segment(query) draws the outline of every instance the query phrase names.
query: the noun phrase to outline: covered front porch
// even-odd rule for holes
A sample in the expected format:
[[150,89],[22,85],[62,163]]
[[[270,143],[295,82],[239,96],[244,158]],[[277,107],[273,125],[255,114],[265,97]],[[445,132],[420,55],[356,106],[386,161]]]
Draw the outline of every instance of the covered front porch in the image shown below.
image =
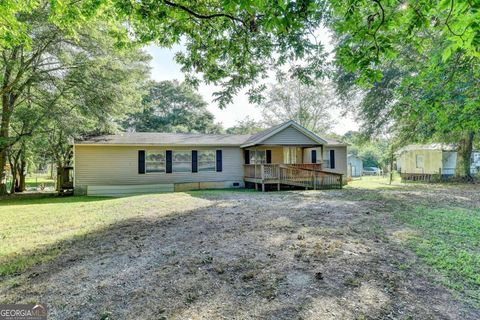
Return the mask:
[[273,187],[279,190],[284,186],[295,187],[299,187],[307,189],[314,189],[341,188],[343,184],[343,180],[342,174],[324,171],[323,169],[324,163],[322,156],[323,146],[255,146],[244,149],[244,181],[254,185],[257,190],[260,189],[264,191]]
[[324,147],[328,142],[300,125],[293,121],[289,121],[285,123],[254,135],[241,147],[244,151],[244,179],[247,184],[253,184],[256,188],[265,191],[266,187],[276,186],[277,190],[281,189],[282,185],[292,187],[300,187],[308,189],[341,188],[343,183],[342,174],[324,170],[324,164],[330,169],[335,168],[335,152],[328,152],[328,161],[324,161]]

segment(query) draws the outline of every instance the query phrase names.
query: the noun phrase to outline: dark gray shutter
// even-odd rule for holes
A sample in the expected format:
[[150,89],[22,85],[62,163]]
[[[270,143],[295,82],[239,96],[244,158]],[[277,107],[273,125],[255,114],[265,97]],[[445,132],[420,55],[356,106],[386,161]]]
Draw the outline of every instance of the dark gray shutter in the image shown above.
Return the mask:
[[268,164],[272,163],[272,150],[266,150],[266,163]]
[[172,173],[172,150],[166,150],[166,173]]
[[334,150],[330,150],[330,167],[331,169],[335,169],[335,152]]
[[198,172],[198,154],[197,150],[192,150],[192,172]]
[[244,152],[244,163],[246,164],[250,164],[250,159],[249,150],[245,149]]
[[311,163],[317,163],[317,150],[311,150]]
[[222,172],[223,167],[222,166],[222,150],[216,150],[216,171],[218,172]]
[[138,174],[145,174],[145,150],[138,150]]

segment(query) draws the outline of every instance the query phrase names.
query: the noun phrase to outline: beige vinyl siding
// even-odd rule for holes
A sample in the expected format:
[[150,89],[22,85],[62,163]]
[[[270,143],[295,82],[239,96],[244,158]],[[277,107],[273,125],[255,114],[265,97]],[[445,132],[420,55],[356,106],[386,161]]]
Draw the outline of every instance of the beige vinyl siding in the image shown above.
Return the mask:
[[136,195],[152,193],[170,192],[174,191],[174,184],[158,184],[156,185],[136,185],[108,186],[103,186],[89,185],[88,188],[87,194],[91,196],[117,196]]
[[[442,150],[427,150],[420,150],[408,151],[401,154],[399,158],[401,163],[400,167],[402,173],[415,173],[434,174],[438,174],[442,166]],[[416,159],[418,155],[423,157],[423,168],[417,168]]]
[[[109,186],[170,184],[192,182],[225,181],[243,181],[243,155],[241,149],[237,147],[153,147],[131,146],[95,146],[75,145],[75,186]],[[180,151],[203,150],[222,150],[222,158],[223,168],[222,172],[213,171],[193,173],[189,172],[174,173],[154,173],[138,174],[138,150],[153,151],[159,151],[163,152],[166,150]]]
[[318,145],[318,143],[311,139],[307,136],[295,128],[291,126],[279,132],[265,140],[260,143],[267,145]]
[[323,160],[321,150],[323,149],[320,147],[316,147],[318,148],[305,148],[303,151],[303,159],[304,163],[312,163],[311,152],[312,150],[316,150],[317,154],[317,163],[321,162]]
[[[344,177],[347,177],[347,148],[346,146],[342,146],[334,147],[325,146],[324,148],[323,157],[324,160],[329,160],[329,156],[330,150],[335,150],[335,169],[324,168],[325,172],[326,171],[344,174]],[[320,154],[318,150],[317,157]]]

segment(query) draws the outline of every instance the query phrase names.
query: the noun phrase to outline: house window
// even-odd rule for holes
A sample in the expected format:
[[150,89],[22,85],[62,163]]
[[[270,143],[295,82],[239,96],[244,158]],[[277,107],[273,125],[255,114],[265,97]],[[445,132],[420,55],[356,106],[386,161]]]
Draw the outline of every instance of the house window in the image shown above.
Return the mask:
[[331,169],[335,169],[335,150],[330,150],[329,153],[329,168]]
[[156,152],[152,151],[154,152],[147,152],[145,159],[145,173],[165,172],[166,162],[165,156],[165,152]]
[[264,150],[250,150],[249,154],[250,156],[250,164],[265,164],[266,162],[266,151]]
[[173,157],[172,162],[173,168],[173,172],[191,172],[192,160],[191,156],[191,151],[173,151]]
[[421,169],[425,168],[424,167],[424,156],[422,155],[416,155],[416,168]]
[[293,164],[297,163],[297,148],[295,147],[284,147],[283,152],[284,150],[284,163],[287,164]]
[[209,150],[207,151],[198,151],[198,170],[199,172],[210,171],[215,171],[216,169],[216,155],[214,150]]

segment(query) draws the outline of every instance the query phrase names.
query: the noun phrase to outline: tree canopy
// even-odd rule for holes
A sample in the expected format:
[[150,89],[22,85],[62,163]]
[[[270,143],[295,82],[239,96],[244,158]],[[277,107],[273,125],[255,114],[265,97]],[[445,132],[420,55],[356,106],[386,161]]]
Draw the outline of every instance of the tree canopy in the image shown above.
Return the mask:
[[5,15],[7,23],[4,28],[0,28],[0,43],[6,47],[13,47],[18,44],[27,45],[33,41],[28,26],[20,17],[39,8],[45,8],[48,12],[48,19],[57,27],[74,35],[81,33],[84,22],[100,18],[105,21],[107,31],[116,37],[118,46],[127,46],[133,43],[155,43],[162,47],[170,47],[174,44],[183,43],[185,51],[177,53],[176,60],[180,63],[189,83],[196,85],[200,78],[207,83],[218,84],[222,88],[216,95],[217,101],[221,107],[231,102],[233,97],[241,88],[249,87],[249,93],[254,100],[263,88],[256,82],[259,78],[267,76],[269,70],[281,71],[280,67],[287,65],[292,73],[306,81],[320,75],[324,58],[322,54],[323,46],[312,37],[324,19],[326,9],[324,1],[305,0],[301,1],[273,1],[263,0],[245,1],[223,0],[214,1],[206,0],[195,1],[177,0],[166,0],[162,1],[150,0],[131,1],[123,0],[86,0],[82,1],[62,0],[42,0],[24,4],[20,1],[9,1],[2,5],[1,13]]
[[148,92],[143,98],[142,105],[142,110],[130,114],[123,124],[125,130],[132,130],[140,132],[187,132],[210,133],[218,133],[222,131],[222,127],[214,122],[214,115],[207,110],[207,104],[201,96],[183,83],[172,81],[164,81],[160,82],[150,82]]
[[357,72],[359,76],[357,81],[365,85],[373,83],[381,79],[383,72],[377,67],[386,60],[394,60],[405,47],[413,49],[422,54],[426,54],[430,51],[432,38],[438,39],[437,47],[441,49],[441,54],[443,61],[454,59],[453,54],[460,50],[468,57],[476,59],[480,58],[480,29],[478,23],[480,16],[480,3],[474,1],[460,0],[422,1],[412,0],[395,1],[391,0],[357,1],[339,0],[330,2],[332,17],[330,24],[338,38],[338,45],[336,49],[336,61],[350,72]]
[[[360,98],[355,113],[363,120],[365,132],[371,135],[383,131],[393,135],[396,145],[435,140],[457,143],[459,147],[457,171],[457,177],[469,177],[469,163],[473,140],[480,128],[478,94],[478,68],[480,61],[478,51],[480,42],[478,25],[474,22],[478,17],[478,4],[467,1],[412,2],[373,1],[370,6],[361,1],[358,6],[351,7],[344,20],[336,20],[332,22],[338,42],[336,53],[336,63],[338,67],[337,80],[345,101],[355,101],[354,97]],[[335,10],[346,10],[338,2]]]
[[[0,128],[0,168],[4,169],[8,159],[15,155],[14,150],[20,150],[22,154],[26,154],[25,148],[33,145],[26,141],[42,134],[49,135],[47,140],[54,143],[51,139],[58,138],[55,144],[70,145],[72,138],[76,138],[94,130],[98,133],[112,131],[113,118],[123,116],[127,110],[131,110],[142,95],[143,83],[148,72],[147,62],[150,58],[135,47],[124,50],[118,48],[116,39],[109,34],[107,25],[104,21],[90,20],[74,35],[49,20],[52,8],[44,2],[45,6],[37,6],[28,13],[24,13],[18,18],[25,27],[30,41],[18,43],[0,48],[0,92],[2,96],[1,105],[2,109]],[[5,170],[0,170],[0,194],[6,192]],[[16,176],[16,172],[11,173]]]
[[[32,145],[25,140],[41,126],[60,141],[90,132],[106,132],[115,126],[127,112],[132,114],[132,125],[141,126],[133,117],[143,117],[152,127],[176,131],[186,130],[167,113],[157,116],[161,103],[153,98],[140,103],[148,58],[137,48],[151,42],[165,48],[180,43],[184,49],[175,56],[186,76],[186,84],[196,86],[202,81],[220,86],[214,98],[220,107],[226,106],[241,89],[246,88],[251,102],[262,103],[268,119],[279,121],[293,118],[308,128],[321,132],[329,130],[324,107],[330,102],[315,84],[332,70],[322,45],[317,39],[319,27],[327,26],[334,31],[336,45],[333,63],[339,71],[337,81],[349,95],[361,96],[360,113],[370,129],[391,128],[405,140],[430,139],[438,136],[458,141],[467,154],[480,127],[479,120],[478,88],[480,51],[480,5],[477,1],[459,0],[426,1],[360,0],[281,0],[277,1],[259,0],[246,1],[226,0],[138,0],[48,0],[26,1],[11,0],[0,3],[0,93],[2,97],[2,115],[0,129],[0,167],[4,167],[10,150],[13,154]],[[189,109],[185,114],[196,131],[216,131],[212,118]],[[283,83],[296,85],[268,91],[260,80],[274,74]],[[73,119],[80,125],[72,132],[64,132],[65,123]],[[306,99],[295,97],[295,91],[307,84]],[[199,109],[206,107],[193,95],[184,91]],[[147,112],[135,113],[135,107],[146,106]],[[316,103],[315,111],[305,104],[306,100]],[[269,95],[269,105],[261,98],[266,91]],[[2,170],[0,193],[5,191]],[[290,113],[293,105],[299,109]]]
[[235,125],[231,127],[226,129],[226,133],[231,134],[254,134],[266,129],[266,127],[264,123],[260,121],[257,121],[249,116],[248,116],[242,120],[238,121]]
[[272,85],[266,94],[266,100],[260,105],[262,109],[264,120],[269,125],[275,125],[288,120],[294,120],[304,127],[318,133],[324,134],[333,128],[334,121],[329,111],[337,107],[337,100],[335,95],[335,91],[332,84],[328,82],[317,82],[312,85],[306,85],[297,80],[292,80],[277,84]]

